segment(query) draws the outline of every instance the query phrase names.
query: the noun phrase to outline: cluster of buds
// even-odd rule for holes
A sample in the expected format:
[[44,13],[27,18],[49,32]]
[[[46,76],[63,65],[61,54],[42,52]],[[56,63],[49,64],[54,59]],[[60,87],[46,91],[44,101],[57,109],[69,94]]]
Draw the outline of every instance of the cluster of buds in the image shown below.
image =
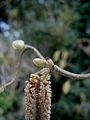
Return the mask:
[[[53,59],[48,58],[47,60],[39,58],[35,58],[33,61],[34,65],[38,67],[43,68],[46,66],[49,66],[47,67],[52,68],[54,65],[53,61],[51,60]],[[15,40],[12,44],[12,46],[15,50],[20,51],[21,51],[25,48],[25,44],[23,40]]]
[[47,66],[51,69],[54,65],[53,61],[51,61],[53,60],[49,58],[46,60],[39,58],[35,58],[33,61],[33,62],[35,66],[43,68]]

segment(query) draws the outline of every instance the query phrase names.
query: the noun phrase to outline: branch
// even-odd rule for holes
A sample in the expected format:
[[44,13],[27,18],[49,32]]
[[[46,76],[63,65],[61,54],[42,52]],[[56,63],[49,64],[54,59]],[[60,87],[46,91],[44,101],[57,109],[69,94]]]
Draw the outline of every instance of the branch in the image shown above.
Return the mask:
[[[58,72],[59,74],[70,78],[73,79],[78,79],[82,80],[85,79],[89,79],[90,77],[90,73],[86,74],[76,74],[65,70],[56,65],[54,65],[54,71]],[[45,60],[45,59],[39,51],[34,47],[30,45],[25,45],[25,48],[27,48],[31,49],[36,53],[39,58],[40,56],[40,58]]]
[[0,93],[4,91],[7,87],[14,83],[16,78],[13,78],[12,80],[1,87],[0,88]]
[[17,64],[15,72],[12,76],[12,78],[13,79],[9,80],[9,82],[5,84],[0,87],[0,93],[1,93],[8,87],[13,84],[16,80],[20,69],[21,61],[23,53],[23,49],[20,53],[18,60],[18,64]]
[[40,56],[40,58],[45,60],[45,59],[41,53],[34,47],[30,45],[25,45],[25,48],[23,49],[30,49],[34,51],[37,55],[39,58]]
[[56,65],[53,65],[52,62],[54,61],[49,60],[51,61],[47,61],[39,51],[34,47],[30,45],[24,45],[24,43],[22,44],[20,44],[24,41],[19,41],[16,43],[14,43],[14,47],[17,48],[21,47],[19,48],[22,49],[21,52],[18,63],[16,71],[12,80],[4,85],[5,86],[0,87],[0,92],[3,92],[5,88],[9,86],[13,83],[15,82],[17,76],[20,69],[21,59],[25,51],[29,49],[33,50],[37,55],[38,57],[46,61],[47,68],[48,66],[51,70],[53,67],[53,70],[57,72],[61,75],[68,77],[72,79],[81,79],[81,80],[85,79],[89,79],[90,77],[90,73],[86,74],[76,74],[65,70]]
[[11,82],[9,82],[4,85],[0,87],[0,93],[4,91],[7,87],[13,84],[16,80],[18,73],[19,72],[21,63],[22,57],[26,50],[30,49],[34,51],[37,55],[39,57],[42,59],[44,59],[46,62],[47,63],[46,59],[42,56],[40,52],[34,47],[30,45],[24,45],[24,46],[23,50],[22,48],[20,54],[18,61],[18,62],[15,73],[13,76],[12,80],[8,80]]
[[[59,74],[70,78],[73,79],[78,79],[82,80],[85,79],[89,79],[90,77],[90,73],[86,74],[76,74],[65,70],[56,65],[54,65],[54,71],[58,72]],[[29,49],[28,48],[33,50],[37,55],[39,57],[42,59],[46,60],[40,52],[34,47],[30,45],[25,45],[25,49]],[[48,65],[47,61],[46,64]]]
[[61,68],[56,65],[54,65],[54,71],[58,72],[59,74],[70,78],[73,79],[78,79],[82,80],[85,79],[89,79],[90,77],[90,73],[86,74],[76,74],[65,70]]

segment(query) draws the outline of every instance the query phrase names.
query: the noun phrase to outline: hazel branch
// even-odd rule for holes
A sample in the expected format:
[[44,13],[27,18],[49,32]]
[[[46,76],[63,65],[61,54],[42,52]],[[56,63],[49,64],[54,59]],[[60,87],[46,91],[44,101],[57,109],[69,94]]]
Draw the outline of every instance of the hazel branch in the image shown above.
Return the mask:
[[16,78],[13,78],[11,81],[0,87],[0,93],[4,91],[7,87],[14,83]]
[[45,59],[41,53],[34,47],[30,45],[25,45],[24,49],[30,49],[34,51],[37,55],[38,57],[44,60],[45,60]]
[[[25,52],[25,50],[28,50],[29,49],[33,50],[37,54],[38,57],[41,58],[42,60],[45,60],[43,62],[46,61],[46,65],[47,65],[47,67],[49,67],[51,69],[53,67],[54,71],[58,72],[59,74],[71,78],[71,79],[87,79],[90,78],[90,73],[87,74],[76,74],[65,70],[56,65],[54,65],[53,61],[51,60],[48,61],[48,60],[45,59],[41,53],[34,46],[31,46],[31,45],[25,45],[25,44],[23,44],[23,41],[22,42],[19,40],[18,42],[16,42],[16,44],[14,45],[14,47],[19,49],[20,46],[20,49],[23,48],[23,53]],[[38,64],[38,61],[40,61],[40,60],[37,61]],[[45,64],[44,62],[43,64]],[[17,44],[17,43],[19,43]],[[20,43],[22,43],[20,44]],[[23,45],[21,46],[21,45]],[[20,41],[20,42],[19,41]],[[23,55],[23,54],[22,54]]]
[[[90,73],[84,74],[76,74],[65,70],[56,65],[54,65],[54,71],[58,72],[59,74],[70,78],[73,79],[78,79],[82,80],[85,79],[89,79],[90,77]],[[25,45],[25,48],[29,49],[28,48],[33,50],[37,55],[39,58],[40,56],[40,58],[45,60],[45,59],[39,51],[34,47],[30,45]]]
[[[18,62],[18,66],[14,75],[13,79],[9,82],[4,85],[5,86],[0,87],[0,91],[1,93],[4,89],[5,88],[9,86],[13,83],[15,82],[16,78],[17,75],[20,68],[21,60],[22,57],[25,52],[25,51],[29,49],[34,51],[37,55],[37,56],[43,60],[42,63],[43,64],[47,64],[45,65],[51,69],[53,68],[54,71],[59,73],[61,75],[68,77],[72,79],[81,79],[81,80],[85,79],[89,79],[90,77],[90,73],[84,74],[76,74],[65,70],[56,65],[54,65],[53,61],[51,59],[47,60],[46,60],[40,52],[33,46],[29,45],[25,45],[24,43],[25,42],[21,40],[17,40],[15,41],[14,41],[12,45],[14,49],[20,51],[21,55],[20,53],[20,57]],[[38,62],[39,61],[40,61],[38,58],[37,64]],[[35,59],[34,62],[36,62]]]
[[[76,74],[65,70],[56,65],[54,65],[54,71],[58,72],[59,74],[70,78],[73,79],[83,79],[81,80],[85,79],[89,79],[90,77],[90,73],[86,74]],[[45,60],[45,59],[39,51],[34,47],[30,45],[25,45],[25,48],[27,48],[31,49],[36,53],[39,58],[40,56],[40,58]]]
[[82,80],[85,79],[89,79],[90,77],[90,73],[84,74],[76,74],[65,70],[56,65],[54,65],[54,71],[58,72],[59,74],[70,78],[73,79],[78,79]]
[[17,64],[15,73],[12,75],[12,79],[10,80],[9,81],[9,82],[5,84],[0,87],[0,93],[1,93],[8,87],[13,84],[16,80],[20,69],[22,56],[23,54],[23,49],[20,53],[18,60],[18,64]]
[[4,91],[7,87],[13,84],[16,80],[18,73],[20,69],[21,61],[22,57],[25,52],[25,51],[29,49],[34,51],[37,55],[37,56],[45,61],[46,64],[47,62],[45,59],[38,50],[34,47],[30,45],[26,45],[25,46],[24,41],[20,40],[17,40],[13,42],[12,47],[16,50],[20,52],[20,56],[19,57],[18,62],[15,73],[12,78],[12,80],[8,80],[11,82],[9,82],[4,85],[0,87],[0,93]]

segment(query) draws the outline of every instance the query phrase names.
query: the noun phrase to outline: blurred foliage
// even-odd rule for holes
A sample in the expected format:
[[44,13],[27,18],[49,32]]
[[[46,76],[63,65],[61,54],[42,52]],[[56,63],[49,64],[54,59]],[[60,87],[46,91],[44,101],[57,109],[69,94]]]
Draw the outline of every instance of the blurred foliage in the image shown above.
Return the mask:
[[[12,78],[12,74],[14,71],[17,61],[18,55],[12,51],[11,45],[11,41],[18,39],[23,39],[26,43],[31,44],[38,48],[42,52],[45,57],[50,56],[54,61],[57,64],[61,67],[67,70],[78,73],[85,73],[90,72],[90,1],[80,0],[26,0],[0,0],[0,25],[2,20],[9,25],[10,25],[10,29],[6,30],[2,30],[0,26],[0,33],[1,31],[0,38],[0,85],[5,84],[8,80]],[[74,120],[90,120],[90,80],[76,81],[71,80],[65,77],[59,75],[55,73],[53,74],[51,79],[52,81],[52,109],[51,120],[63,120],[67,119]],[[35,54],[31,52],[32,53],[26,53],[28,54],[22,58],[24,59],[22,62],[21,71],[19,74],[18,79],[19,81],[12,88],[12,86],[4,93],[0,95],[0,120],[24,120],[24,102],[23,97],[24,81],[28,79],[29,72],[31,73],[37,71],[32,64],[32,60],[35,56]],[[12,94],[12,89],[14,93],[14,97]],[[12,105],[15,104],[15,106]]]

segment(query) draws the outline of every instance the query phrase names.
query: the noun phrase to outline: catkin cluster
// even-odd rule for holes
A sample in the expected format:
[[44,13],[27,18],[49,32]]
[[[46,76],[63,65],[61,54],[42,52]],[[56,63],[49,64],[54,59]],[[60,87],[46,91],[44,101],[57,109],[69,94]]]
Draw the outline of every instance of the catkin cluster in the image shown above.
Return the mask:
[[31,74],[31,78],[27,81],[25,89],[25,107],[26,105],[25,112],[25,120],[50,120],[51,103],[51,84],[50,86],[51,82],[49,81],[50,77],[50,72],[49,68],[43,68],[42,70],[37,73],[33,74]]

